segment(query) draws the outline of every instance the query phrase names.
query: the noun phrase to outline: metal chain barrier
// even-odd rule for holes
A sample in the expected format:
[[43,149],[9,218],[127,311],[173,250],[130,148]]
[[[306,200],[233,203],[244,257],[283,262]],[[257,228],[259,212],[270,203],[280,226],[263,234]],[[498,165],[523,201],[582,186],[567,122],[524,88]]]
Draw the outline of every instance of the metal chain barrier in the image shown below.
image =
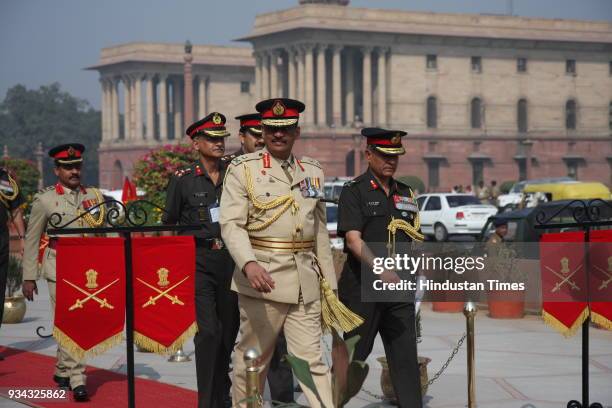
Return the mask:
[[[422,390],[434,383],[443,373],[447,368],[456,355],[457,355],[467,336],[467,332],[464,332],[453,349],[450,355],[446,361],[438,371],[427,383],[422,385]],[[380,400],[387,400],[383,395],[373,393],[362,387],[361,392],[373,398]],[[331,349],[324,337],[323,342],[328,352],[331,353]]]

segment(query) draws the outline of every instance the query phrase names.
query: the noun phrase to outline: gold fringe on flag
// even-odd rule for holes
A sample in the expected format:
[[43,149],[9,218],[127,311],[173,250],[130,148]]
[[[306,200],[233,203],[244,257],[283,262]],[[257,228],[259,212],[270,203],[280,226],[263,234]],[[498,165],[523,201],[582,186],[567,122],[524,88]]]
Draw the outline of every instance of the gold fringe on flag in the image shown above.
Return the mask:
[[193,322],[186,331],[177,338],[171,345],[167,347],[152,339],[136,331],[134,333],[134,343],[143,349],[158,354],[163,355],[172,354],[178,351],[183,345],[186,340],[191,337],[194,336],[197,331],[197,326],[196,322]]
[[542,312],[542,317],[545,323],[556,330],[560,332],[564,337],[568,338],[573,336],[581,325],[582,325],[589,315],[589,308],[585,307],[584,309],[577,318],[574,322],[569,328],[559,321],[556,317],[549,313],[544,310]]
[[608,330],[612,331],[612,321],[608,319],[602,315],[595,312],[591,311],[591,321],[596,324],[605,329]]
[[121,343],[124,339],[122,331],[108,338],[102,342],[87,350],[83,349],[66,334],[58,328],[54,327],[53,332],[53,336],[58,344],[64,349],[75,359],[80,361],[87,357],[87,358],[96,356]]

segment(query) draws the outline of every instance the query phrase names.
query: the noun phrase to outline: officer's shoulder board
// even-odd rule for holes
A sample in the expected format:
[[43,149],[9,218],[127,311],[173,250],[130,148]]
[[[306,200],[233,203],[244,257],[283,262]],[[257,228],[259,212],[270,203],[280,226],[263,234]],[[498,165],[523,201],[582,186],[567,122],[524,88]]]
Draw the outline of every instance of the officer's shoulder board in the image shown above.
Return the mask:
[[187,167],[183,167],[178,169],[174,172],[174,176],[180,178],[187,174],[191,173],[192,171],[191,165]]
[[261,159],[263,155],[263,153],[259,152],[252,152],[254,153],[249,153],[238,156],[233,155],[231,155],[235,157],[231,160],[230,165],[235,166],[237,166],[243,163],[254,160]]
[[223,156],[221,159],[222,162],[227,163],[231,162],[233,159],[237,157],[236,154],[228,154],[230,155]]
[[400,180],[396,179],[395,180],[398,185],[404,189],[408,190],[409,192],[413,192],[412,187],[408,184]]
[[321,164],[316,160],[306,156],[303,156],[299,161],[300,163],[309,165],[314,166],[318,168],[322,168]]
[[366,179],[364,174],[358,176],[353,179],[346,182],[343,187],[350,187],[358,185],[361,182]]
[[49,192],[53,190],[55,190],[55,186],[53,185],[42,188],[36,192],[38,193],[36,194],[41,195],[45,193]]

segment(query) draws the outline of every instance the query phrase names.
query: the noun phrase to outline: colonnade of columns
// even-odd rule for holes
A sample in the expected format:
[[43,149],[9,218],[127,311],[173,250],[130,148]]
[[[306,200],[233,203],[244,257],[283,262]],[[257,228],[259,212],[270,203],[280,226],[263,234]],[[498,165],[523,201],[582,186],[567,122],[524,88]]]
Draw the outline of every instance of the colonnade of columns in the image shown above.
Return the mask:
[[388,78],[390,51],[389,47],[357,47],[334,44],[313,44],[307,43],[281,48],[258,50],[254,53],[256,63],[255,74],[256,100],[277,97],[287,97],[301,100],[307,105],[303,121],[306,125],[326,126],[350,126],[357,120],[366,125],[385,125],[389,121],[387,111],[390,82]]
[[[165,143],[169,140],[182,138],[184,127],[183,119],[184,101],[184,89],[182,75],[174,75],[147,73],[133,73],[120,76],[103,76],[100,80],[102,91],[101,111],[102,115],[102,142],[110,142],[120,139],[133,142],[142,142],[158,140]],[[197,95],[197,107],[198,117],[204,117],[207,111],[208,95],[208,76],[200,75],[195,77],[194,90]],[[120,108],[120,93],[123,94],[122,110]],[[123,114],[123,123],[121,127],[121,114]]]

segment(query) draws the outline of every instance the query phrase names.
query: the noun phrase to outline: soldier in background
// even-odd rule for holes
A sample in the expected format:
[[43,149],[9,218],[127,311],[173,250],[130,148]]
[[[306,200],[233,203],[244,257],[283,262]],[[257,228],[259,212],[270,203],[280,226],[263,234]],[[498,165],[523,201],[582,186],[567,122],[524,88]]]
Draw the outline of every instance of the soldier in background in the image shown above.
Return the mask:
[[[392,382],[401,408],[415,408],[422,407],[420,376],[417,358],[415,302],[366,302],[362,300],[362,286],[369,284],[362,280],[362,269],[367,273],[372,270],[373,258],[389,256],[387,247],[382,248],[381,243],[404,245],[414,240],[422,241],[423,237],[418,228],[418,208],[412,188],[393,177],[397,169],[400,155],[406,154],[401,139],[407,132],[374,128],[363,128],[361,134],[368,139],[365,154],[368,165],[367,171],[346,184],[342,190],[338,206],[338,235],[345,239],[345,250],[348,254],[338,285],[340,300],[351,310],[364,318],[364,323],[356,329],[345,334],[345,339],[359,334],[360,338],[355,348],[354,360],[365,361],[371,353],[376,336],[380,334],[384,347]],[[384,283],[399,282],[400,278],[394,270],[386,270],[379,276]],[[398,227],[393,234],[389,232],[392,226]],[[363,279],[373,278],[364,275]]]
[[[12,222],[17,232],[19,240],[19,251],[22,255],[24,249],[25,229],[23,218],[22,204],[24,203],[24,199],[17,182],[7,169],[0,167],[0,327],[2,322],[9,260],[9,246],[10,240],[8,222]],[[0,354],[0,360],[4,359]]]
[[239,136],[241,144],[241,148],[237,151],[222,158],[224,162],[229,163],[233,159],[244,154],[254,152],[263,148],[264,144],[262,136],[261,121],[261,117],[259,113],[254,113],[252,114],[247,114],[236,117],[235,119],[240,121]]
[[[81,184],[81,171],[85,147],[77,142],[53,147],[48,153],[55,161],[55,174],[59,181],[34,196],[26,233],[23,263],[23,293],[27,300],[34,301],[34,294],[38,294],[36,281],[39,277],[38,262],[40,241],[50,226],[51,215],[58,212],[62,217],[63,222],[71,221],[82,213],[104,201],[102,194],[97,188],[85,187]],[[89,398],[86,387],[85,362],[74,359],[63,347],[58,345],[56,369],[53,379],[62,388],[71,388],[75,401],[85,401]],[[48,245],[44,252],[42,262],[42,277],[47,280],[52,310],[55,310],[56,296],[56,255],[57,237],[50,236]],[[105,212],[104,207],[98,207],[70,227],[93,228],[102,226],[105,222],[104,216]]]
[[163,222],[167,224],[199,224],[203,227],[195,232],[189,231],[184,234],[194,235],[196,246],[196,278],[195,296],[198,331],[194,338],[198,389],[198,407],[203,408],[215,408],[232,405],[228,399],[231,382],[228,375],[229,362],[239,326],[236,294],[229,289],[234,267],[234,263],[221,236],[219,221],[219,207],[226,168],[225,162],[221,160],[225,151],[225,138],[231,134],[225,128],[226,117],[218,112],[214,112],[190,126],[185,133],[192,138],[193,148],[198,152],[199,160],[184,168],[178,170],[171,179],[167,189],[166,202],[166,212],[163,217]]

